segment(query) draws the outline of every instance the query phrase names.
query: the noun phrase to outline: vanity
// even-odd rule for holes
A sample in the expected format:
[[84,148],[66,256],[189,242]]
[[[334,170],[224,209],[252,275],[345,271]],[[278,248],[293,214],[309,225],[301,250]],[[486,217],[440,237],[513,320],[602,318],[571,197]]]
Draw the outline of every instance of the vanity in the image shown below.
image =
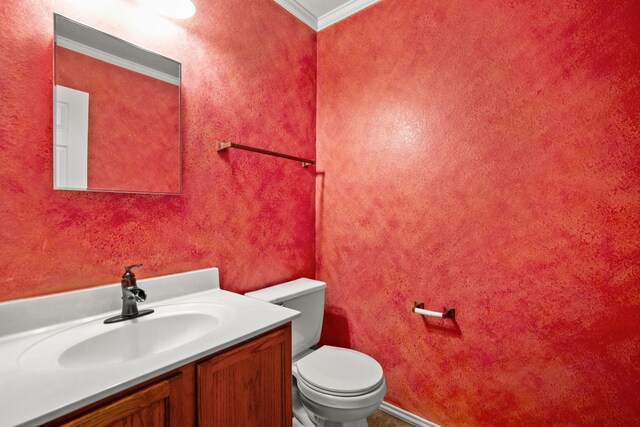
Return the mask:
[[0,425],[15,426],[52,425],[116,425],[291,426],[291,320],[298,316],[299,312],[219,289],[218,269],[213,268],[185,273],[139,280],[140,287],[145,289],[149,299],[140,307],[156,310],[151,315],[105,325],[104,320],[121,312],[120,283],[59,294],[0,303],[0,399],[2,406]]

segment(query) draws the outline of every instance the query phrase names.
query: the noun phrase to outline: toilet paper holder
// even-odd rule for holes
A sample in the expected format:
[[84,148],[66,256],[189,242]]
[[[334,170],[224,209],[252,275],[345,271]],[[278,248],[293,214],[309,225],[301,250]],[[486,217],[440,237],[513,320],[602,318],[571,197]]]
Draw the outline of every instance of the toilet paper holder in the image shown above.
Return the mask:
[[455,308],[451,307],[444,307],[442,312],[435,311],[429,310],[424,309],[424,303],[420,301],[415,301],[412,311],[415,313],[420,314],[424,316],[441,318],[445,319],[448,318],[455,319]]

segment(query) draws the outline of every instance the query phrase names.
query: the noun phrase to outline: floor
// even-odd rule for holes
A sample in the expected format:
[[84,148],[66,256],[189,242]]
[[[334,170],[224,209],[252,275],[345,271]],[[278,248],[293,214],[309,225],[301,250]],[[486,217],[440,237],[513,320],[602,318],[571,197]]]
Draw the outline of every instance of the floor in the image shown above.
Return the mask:
[[374,414],[367,419],[369,427],[412,427],[412,425],[398,419],[390,415],[379,410],[377,410]]

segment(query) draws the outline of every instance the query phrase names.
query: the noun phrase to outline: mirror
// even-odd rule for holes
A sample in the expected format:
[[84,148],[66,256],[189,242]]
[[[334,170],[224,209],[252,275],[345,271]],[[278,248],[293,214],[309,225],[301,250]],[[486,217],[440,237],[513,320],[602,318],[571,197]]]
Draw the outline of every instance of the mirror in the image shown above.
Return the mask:
[[180,106],[181,64],[115,37],[56,14],[55,19],[54,131],[54,189],[61,190],[179,194],[181,189]]

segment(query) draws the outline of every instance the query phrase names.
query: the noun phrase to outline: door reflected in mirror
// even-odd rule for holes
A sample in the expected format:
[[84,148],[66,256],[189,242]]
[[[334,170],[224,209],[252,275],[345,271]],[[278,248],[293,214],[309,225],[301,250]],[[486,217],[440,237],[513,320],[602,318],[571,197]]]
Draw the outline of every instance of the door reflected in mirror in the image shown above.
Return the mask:
[[181,187],[180,106],[181,64],[115,37],[55,14],[54,138],[54,189],[63,190],[179,194]]

